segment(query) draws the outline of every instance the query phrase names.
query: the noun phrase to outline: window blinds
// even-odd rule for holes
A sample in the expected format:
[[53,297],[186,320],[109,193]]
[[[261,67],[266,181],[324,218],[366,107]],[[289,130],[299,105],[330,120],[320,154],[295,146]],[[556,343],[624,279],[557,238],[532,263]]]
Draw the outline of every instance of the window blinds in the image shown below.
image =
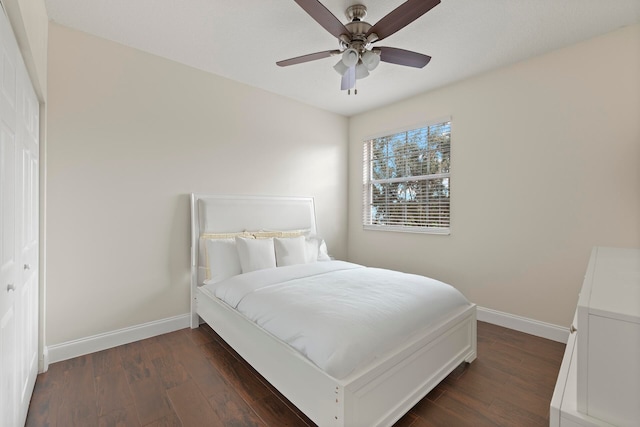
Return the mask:
[[450,146],[451,124],[450,120],[419,128],[374,138],[364,141],[363,158],[363,225],[367,228],[440,233],[448,233],[450,225],[450,167],[451,159]]

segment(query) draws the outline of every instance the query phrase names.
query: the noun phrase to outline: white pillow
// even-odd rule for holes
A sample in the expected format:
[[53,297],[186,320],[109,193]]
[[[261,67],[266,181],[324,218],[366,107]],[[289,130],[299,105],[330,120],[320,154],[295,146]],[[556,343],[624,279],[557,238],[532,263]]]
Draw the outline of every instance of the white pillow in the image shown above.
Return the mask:
[[326,244],[326,242],[322,239],[318,239],[320,240],[318,257],[318,261],[330,261],[331,259],[330,255],[328,254],[328,250]]
[[321,238],[317,236],[313,235],[308,235],[306,238],[306,247],[305,245],[307,262],[308,263],[320,261],[325,261],[332,260],[328,254],[327,247],[325,241]]
[[306,251],[305,250],[306,245],[304,236],[297,236],[299,237],[281,238],[275,238],[274,241],[275,254],[276,258],[277,267],[307,263]]
[[236,248],[236,243],[234,238],[227,238],[225,239],[207,239],[205,242],[209,273],[209,282],[214,283],[242,273],[240,261]]
[[247,273],[252,271],[276,267],[276,261],[273,238],[257,239],[251,239],[236,237],[236,247],[240,262],[242,273]]

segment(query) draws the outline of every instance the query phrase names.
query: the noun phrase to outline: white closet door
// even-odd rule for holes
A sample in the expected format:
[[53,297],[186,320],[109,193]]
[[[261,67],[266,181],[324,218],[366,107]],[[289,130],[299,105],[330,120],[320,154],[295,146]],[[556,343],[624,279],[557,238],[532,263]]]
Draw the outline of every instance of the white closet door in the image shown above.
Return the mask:
[[0,208],[1,212],[0,253],[0,404],[0,426],[13,426],[16,422],[17,387],[16,364],[17,357],[16,350],[16,313],[15,309],[16,293],[16,281],[15,220],[15,137],[4,121],[0,120]]
[[0,426],[14,427],[24,425],[37,373],[38,313],[39,300],[38,291],[38,217],[38,177],[39,105],[6,15],[0,9]]
[[16,138],[15,131],[17,115],[16,110],[16,69],[17,47],[8,41],[13,41],[13,35],[4,15],[0,10],[0,69],[0,236],[0,426],[14,426],[17,422],[17,403],[18,397],[16,367],[17,356],[16,351],[16,312],[15,307],[17,282],[16,277],[17,264],[16,239],[17,230],[16,225]]
[[17,268],[17,293],[15,302],[18,328],[17,344],[19,357],[17,364],[18,405],[20,409],[18,420],[22,422],[26,419],[29,403],[37,375],[38,353],[38,234],[38,140],[39,106],[24,64],[18,63],[17,128],[16,132],[18,153],[17,174],[18,179],[16,196],[17,210],[17,229],[19,234],[17,240],[17,257],[19,261]]
[[17,279],[16,274],[17,267],[16,250],[16,173],[15,98],[15,64],[11,59],[16,57],[14,52],[8,52],[4,42],[6,38],[6,23],[2,23],[2,47],[0,54],[2,58],[0,80],[1,84],[0,99],[0,203],[2,228],[0,234],[0,317],[0,424],[4,426],[14,426],[17,422],[17,382],[16,363],[17,359],[16,348],[16,312],[15,308]]

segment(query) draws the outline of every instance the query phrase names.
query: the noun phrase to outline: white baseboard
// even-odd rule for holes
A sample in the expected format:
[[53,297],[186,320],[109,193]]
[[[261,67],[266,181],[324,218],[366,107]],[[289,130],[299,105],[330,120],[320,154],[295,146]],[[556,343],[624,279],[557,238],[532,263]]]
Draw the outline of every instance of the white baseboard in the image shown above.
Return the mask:
[[186,314],[146,323],[84,338],[59,344],[48,346],[45,350],[45,354],[48,356],[44,368],[45,372],[49,363],[53,363],[65,360],[129,343],[185,328],[189,327],[190,323],[190,314]]
[[39,363],[38,372],[41,373],[48,371],[49,361],[48,347],[44,346],[42,355],[40,356]]
[[477,320],[482,321],[515,330],[547,339],[563,343],[567,343],[569,333],[569,329],[564,327],[543,322],[503,312],[482,307],[477,307]]

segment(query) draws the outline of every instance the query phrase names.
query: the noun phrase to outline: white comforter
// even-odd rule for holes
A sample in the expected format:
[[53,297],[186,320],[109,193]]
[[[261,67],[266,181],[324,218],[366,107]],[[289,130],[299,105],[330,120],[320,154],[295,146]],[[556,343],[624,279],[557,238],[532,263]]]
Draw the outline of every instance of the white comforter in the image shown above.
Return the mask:
[[202,286],[202,290],[222,300],[275,336],[300,352],[328,374],[338,379],[344,378],[358,367],[370,362],[403,342],[413,334],[456,308],[467,307],[469,303],[462,294],[451,286],[430,278],[381,269],[371,268],[340,261],[329,261],[256,271],[236,276],[218,283]]

